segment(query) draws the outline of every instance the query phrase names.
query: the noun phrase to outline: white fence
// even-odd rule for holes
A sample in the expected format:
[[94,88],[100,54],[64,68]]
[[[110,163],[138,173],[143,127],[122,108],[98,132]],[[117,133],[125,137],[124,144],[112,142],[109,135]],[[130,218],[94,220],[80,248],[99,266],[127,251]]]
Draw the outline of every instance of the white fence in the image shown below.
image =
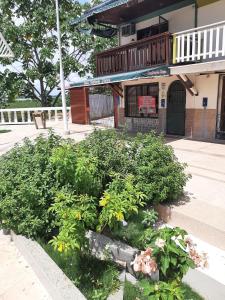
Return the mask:
[[[62,120],[62,107],[36,107],[38,108],[33,108],[13,109],[0,109],[0,125],[7,124],[31,124],[34,122],[33,117],[33,113],[36,112],[45,112],[46,120],[51,121],[58,122],[56,121]],[[67,107],[68,117],[70,120],[70,107]]]
[[173,34],[173,64],[188,62],[202,62],[206,61],[224,59],[225,57],[225,21],[217,23],[192,29]]
[[113,116],[114,114],[114,108],[113,97],[111,96],[99,94],[90,94],[89,97],[90,114],[90,118],[91,120],[95,120]]

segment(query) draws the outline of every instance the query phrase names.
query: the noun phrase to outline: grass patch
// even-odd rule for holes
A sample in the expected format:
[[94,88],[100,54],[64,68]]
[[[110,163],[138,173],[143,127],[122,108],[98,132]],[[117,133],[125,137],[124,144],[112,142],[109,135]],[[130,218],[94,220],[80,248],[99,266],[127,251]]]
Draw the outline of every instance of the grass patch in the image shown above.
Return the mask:
[[182,287],[184,291],[185,296],[185,300],[187,299],[190,300],[204,300],[204,298],[198,294],[189,286],[185,284],[182,284]]
[[116,228],[112,229],[110,233],[106,235],[110,235],[113,238],[121,240],[126,243],[133,247],[140,248],[141,250],[141,244],[140,239],[141,235],[146,229],[145,225],[142,223],[143,219],[143,212],[141,211],[136,215],[135,215],[130,218],[129,217],[128,225],[126,226],[120,225]]
[[[8,109],[19,108],[17,109],[22,108],[30,108],[41,107],[41,103],[39,101],[31,100],[19,101],[15,100],[17,101],[7,103],[6,107],[5,108]],[[61,107],[62,106],[62,102],[61,98],[59,98],[56,103],[55,105],[57,108],[57,106]],[[70,105],[68,104],[67,104],[68,106]],[[5,107],[1,107],[3,108]]]
[[[138,288],[138,287],[134,285],[127,281],[125,283],[124,293],[124,297],[123,300],[148,300],[148,297],[143,296],[142,292]],[[204,298],[202,297],[194,291],[187,285],[186,284],[182,284],[182,288],[184,293],[184,300],[204,300]]]
[[38,101],[32,100],[28,100],[24,101],[16,101],[7,103],[6,109],[21,108],[25,108],[40,107],[41,105]]
[[118,268],[114,263],[110,262],[104,262],[99,260],[95,258],[90,255],[85,255],[78,251],[76,251],[65,253],[60,253],[54,249],[51,245],[39,242],[44,249],[48,254],[75,285],[85,296],[89,300],[106,300],[110,294],[117,290],[120,285],[119,276],[120,272]]
[[12,131],[10,130],[4,129],[0,129],[0,134],[3,133],[7,133]]
[[126,243],[133,247],[140,249],[144,247],[143,243],[142,238],[147,228],[148,232],[152,227],[152,230],[155,224],[158,220],[158,214],[151,208],[152,209],[139,210],[138,214],[133,215],[129,218],[127,226],[123,226],[122,224],[118,225],[117,228],[112,229],[110,233],[105,233],[108,235],[113,238],[121,240]]

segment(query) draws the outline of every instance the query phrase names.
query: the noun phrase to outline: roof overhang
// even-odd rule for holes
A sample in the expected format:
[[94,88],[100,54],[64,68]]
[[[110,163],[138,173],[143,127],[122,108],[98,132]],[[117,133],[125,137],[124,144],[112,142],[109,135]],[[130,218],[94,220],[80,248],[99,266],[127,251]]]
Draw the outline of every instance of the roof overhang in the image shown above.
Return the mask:
[[96,86],[105,85],[127,81],[141,79],[145,78],[147,79],[163,77],[170,76],[170,71],[168,67],[169,66],[161,66],[159,67],[151,68],[143,70],[124,73],[105,76],[98,77],[77,82],[71,83],[69,89],[83,87],[91,87]]
[[75,19],[71,23],[71,25],[75,25],[80,23],[86,20],[90,23],[98,22],[101,23],[105,23],[113,25],[117,25],[128,22],[132,20],[139,19],[146,15],[150,15],[155,12],[159,11],[161,15],[165,9],[170,6],[174,9],[178,8],[182,5],[186,6],[191,4],[195,2],[195,0],[158,0],[160,1],[152,0],[108,0],[100,4],[87,11],[81,16]]

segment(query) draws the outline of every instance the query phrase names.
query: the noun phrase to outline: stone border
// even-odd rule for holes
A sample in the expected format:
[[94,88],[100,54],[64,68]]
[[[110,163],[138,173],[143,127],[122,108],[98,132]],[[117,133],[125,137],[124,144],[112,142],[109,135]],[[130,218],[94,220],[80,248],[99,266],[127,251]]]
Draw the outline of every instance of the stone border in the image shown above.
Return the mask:
[[83,295],[63,272],[49,256],[40,245],[36,242],[16,234],[12,232],[11,237],[16,246],[30,265],[36,274],[38,278],[52,299],[57,300],[87,300]]
[[[12,232],[11,237],[17,247],[34,271],[42,284],[53,300],[86,300],[86,299],[70,280],[49,256],[38,243],[22,236],[18,236]],[[111,239],[103,235],[90,231],[86,234],[89,239],[93,254],[101,259],[103,255],[109,254],[112,259],[130,271],[130,262],[138,250],[127,245],[119,241]],[[208,276],[197,270],[189,270],[183,281],[192,287],[197,292],[201,294],[206,300],[225,300],[225,286],[219,283]],[[135,285],[136,280],[129,272],[128,274],[125,269],[120,275],[120,279],[123,284],[126,279]],[[109,296],[108,300],[123,300],[124,285],[122,284],[120,289],[114,294]],[[105,248],[108,253],[104,253]]]

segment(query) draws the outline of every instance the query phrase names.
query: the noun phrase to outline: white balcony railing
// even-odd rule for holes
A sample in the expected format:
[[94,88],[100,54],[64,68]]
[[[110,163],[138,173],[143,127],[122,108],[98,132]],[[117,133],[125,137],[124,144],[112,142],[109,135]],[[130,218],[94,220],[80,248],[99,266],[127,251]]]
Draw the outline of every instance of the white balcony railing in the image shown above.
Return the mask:
[[[45,112],[46,120],[48,121],[52,121],[56,122],[62,120],[62,107],[36,107],[38,108],[33,108],[13,109],[0,109],[0,125],[7,124],[31,124],[34,122],[33,117],[33,113],[36,112]],[[70,118],[70,107],[67,107],[68,117],[69,120]]]
[[203,62],[217,60],[221,59],[225,59],[225,21],[217,23],[192,29],[173,34],[173,64],[176,64],[188,62]]

